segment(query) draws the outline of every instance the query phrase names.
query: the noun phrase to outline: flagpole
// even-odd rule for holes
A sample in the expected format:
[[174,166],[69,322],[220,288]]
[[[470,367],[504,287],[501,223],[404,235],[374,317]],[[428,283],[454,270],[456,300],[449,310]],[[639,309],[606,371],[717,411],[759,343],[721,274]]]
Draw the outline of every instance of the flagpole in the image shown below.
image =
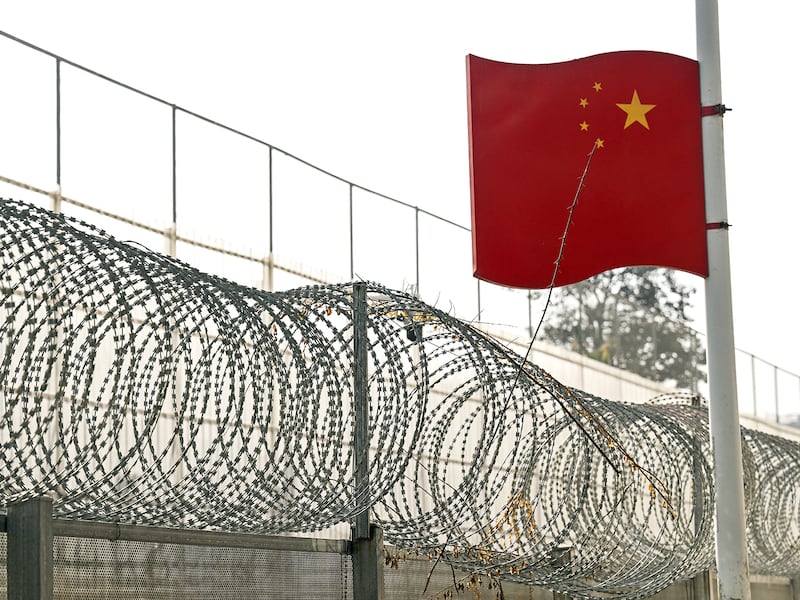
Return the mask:
[[709,424],[713,450],[716,530],[716,557],[720,600],[751,600],[748,569],[741,441],[736,381],[725,177],[722,116],[725,110],[721,100],[721,78],[717,0],[696,0],[697,51],[700,69],[701,103],[704,108],[702,125],[708,249],[709,275],[705,285],[710,399],[709,404]]

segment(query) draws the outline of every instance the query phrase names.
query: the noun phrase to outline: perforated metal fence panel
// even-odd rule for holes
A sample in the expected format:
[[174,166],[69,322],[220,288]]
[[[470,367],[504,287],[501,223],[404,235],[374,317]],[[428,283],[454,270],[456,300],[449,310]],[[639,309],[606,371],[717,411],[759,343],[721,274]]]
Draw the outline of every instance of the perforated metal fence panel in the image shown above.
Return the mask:
[[1,532],[0,535],[0,600],[7,600],[7,572],[6,568],[7,560],[7,536],[5,532]]
[[793,600],[793,596],[791,584],[787,585],[783,583],[751,582],[751,594],[753,599],[760,600]]
[[54,539],[54,600],[178,600],[185,599],[244,600],[269,599],[292,600],[352,600],[350,556],[337,554],[276,551],[260,549],[196,546],[179,544],[62,537]]
[[[352,588],[352,561],[348,554],[326,550],[310,552],[295,550],[201,545],[60,536],[54,537],[54,600],[204,600],[354,600]],[[443,600],[449,598],[492,600],[558,600],[566,596],[531,586],[505,583],[501,589],[484,578],[472,579],[470,574],[452,570],[447,564],[415,557],[399,561],[398,568],[384,568],[385,600]],[[753,598],[759,600],[792,600],[791,582],[787,578],[755,576],[752,585]],[[0,530],[0,600],[7,600],[7,534]],[[680,600],[690,596],[690,582],[678,582],[653,596],[653,600]],[[456,584],[464,584],[467,589],[456,591]]]

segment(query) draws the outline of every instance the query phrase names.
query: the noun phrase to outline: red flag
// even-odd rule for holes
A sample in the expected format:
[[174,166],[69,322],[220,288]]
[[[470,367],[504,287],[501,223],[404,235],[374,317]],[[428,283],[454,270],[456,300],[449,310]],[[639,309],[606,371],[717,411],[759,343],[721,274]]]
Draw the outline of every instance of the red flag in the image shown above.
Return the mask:
[[571,222],[555,282],[556,287],[579,281],[606,270],[624,266],[665,266],[704,276],[708,275],[704,199],[698,62],[683,57],[657,52],[629,51],[603,54],[563,63],[535,65],[509,64],[468,56],[467,64],[474,274],[481,279],[507,286],[531,288],[549,288],[573,200],[590,154],[596,145]]

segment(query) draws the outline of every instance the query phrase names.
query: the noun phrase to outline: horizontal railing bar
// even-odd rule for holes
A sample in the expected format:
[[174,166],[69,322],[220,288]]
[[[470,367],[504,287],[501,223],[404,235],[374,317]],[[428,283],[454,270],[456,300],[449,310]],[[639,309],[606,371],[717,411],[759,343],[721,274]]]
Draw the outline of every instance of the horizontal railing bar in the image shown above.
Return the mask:
[[[255,549],[296,552],[318,552],[340,554],[351,554],[351,544],[350,540],[319,538],[296,537],[201,530],[179,529],[162,527],[54,518],[53,523],[53,535],[59,537],[71,537],[157,543],[169,543],[183,545],[206,546]],[[2,515],[3,529],[5,529],[5,515]]]

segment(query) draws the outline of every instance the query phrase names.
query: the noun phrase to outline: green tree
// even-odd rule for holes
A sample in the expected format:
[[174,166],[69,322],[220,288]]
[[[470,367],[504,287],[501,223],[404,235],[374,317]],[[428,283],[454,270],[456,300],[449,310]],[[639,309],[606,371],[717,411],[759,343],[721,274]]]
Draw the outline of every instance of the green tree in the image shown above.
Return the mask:
[[704,380],[705,349],[696,331],[689,326],[691,320],[687,313],[691,306],[690,299],[695,290],[678,282],[673,271],[664,269],[633,267],[606,272],[580,283],[554,290],[550,306],[546,315],[543,331],[545,339],[574,351],[655,381],[670,383],[691,390],[697,382]]

